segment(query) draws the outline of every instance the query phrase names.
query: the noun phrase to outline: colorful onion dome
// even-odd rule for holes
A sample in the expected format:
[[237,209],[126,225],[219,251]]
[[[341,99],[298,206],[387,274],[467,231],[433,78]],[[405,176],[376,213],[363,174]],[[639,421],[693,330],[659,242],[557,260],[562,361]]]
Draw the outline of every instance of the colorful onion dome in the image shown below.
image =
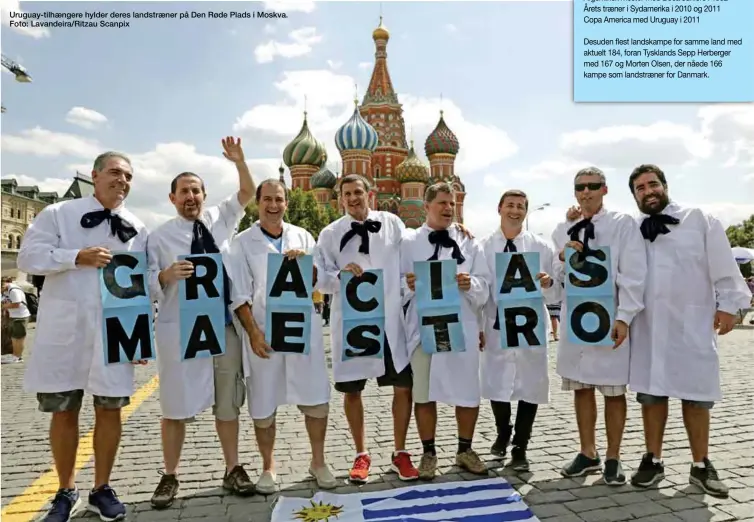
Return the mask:
[[310,181],[312,189],[333,189],[337,182],[337,178],[327,167],[323,166],[319,171],[312,175]]
[[380,39],[385,40],[389,40],[389,34],[388,30],[384,26],[382,20],[382,16],[380,16],[380,21],[379,25],[373,32],[373,40],[377,40]]
[[430,174],[429,169],[416,154],[414,149],[413,140],[412,140],[408,156],[396,169],[396,174],[397,178],[401,183],[414,182],[427,182]]
[[440,111],[440,119],[437,125],[427,138],[425,144],[425,152],[428,157],[434,154],[442,153],[456,155],[459,150],[459,143],[455,134],[449,129],[444,120],[443,115],[443,111]]
[[285,147],[283,154],[283,161],[289,168],[294,166],[303,165],[311,165],[319,167],[323,166],[327,159],[327,152],[324,144],[316,139],[309,130],[306,115],[304,112],[304,121],[301,129],[297,136]]
[[354,112],[350,119],[336,132],[335,141],[337,147],[339,151],[350,150],[366,150],[372,152],[375,150],[378,144],[378,135],[375,129],[363,119],[359,112],[358,105],[358,101],[354,99],[355,107]]

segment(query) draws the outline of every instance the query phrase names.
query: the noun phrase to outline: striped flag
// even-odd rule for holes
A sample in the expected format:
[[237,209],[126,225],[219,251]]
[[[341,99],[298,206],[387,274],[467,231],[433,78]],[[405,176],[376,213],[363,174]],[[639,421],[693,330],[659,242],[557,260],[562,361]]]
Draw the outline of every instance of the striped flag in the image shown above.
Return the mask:
[[338,495],[319,491],[312,499],[280,497],[273,510],[271,522],[539,522],[514,488],[502,478],[421,485],[369,493]]

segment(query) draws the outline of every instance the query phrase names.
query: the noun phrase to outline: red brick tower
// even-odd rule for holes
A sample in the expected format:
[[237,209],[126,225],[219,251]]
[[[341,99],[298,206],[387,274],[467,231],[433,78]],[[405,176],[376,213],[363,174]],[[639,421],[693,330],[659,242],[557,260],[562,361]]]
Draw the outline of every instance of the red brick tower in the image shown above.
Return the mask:
[[375,62],[369,85],[359,109],[361,115],[378,133],[378,145],[371,158],[372,177],[375,181],[378,193],[378,209],[398,213],[399,209],[398,199],[401,193],[401,185],[396,176],[396,168],[408,157],[408,150],[402,106],[399,102],[393,87],[388,69],[386,49],[390,34],[384,26],[380,16],[380,24],[373,32],[372,36],[375,43]]

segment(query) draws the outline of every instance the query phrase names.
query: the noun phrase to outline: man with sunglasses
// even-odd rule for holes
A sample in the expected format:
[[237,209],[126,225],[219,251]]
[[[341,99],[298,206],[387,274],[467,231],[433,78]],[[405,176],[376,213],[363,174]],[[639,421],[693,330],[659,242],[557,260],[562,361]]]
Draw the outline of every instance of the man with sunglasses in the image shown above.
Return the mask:
[[[608,191],[604,173],[596,167],[587,167],[576,174],[574,181],[575,195],[580,207],[582,219],[576,223],[561,223],[553,233],[552,240],[560,253],[552,265],[555,282],[564,285],[566,272],[565,263],[575,259],[565,259],[565,247],[571,247],[580,253],[575,256],[583,260],[594,248],[609,247],[612,276],[615,287],[615,319],[611,333],[613,344],[605,346],[576,344],[569,341],[568,330],[572,327],[567,320],[563,322],[557,357],[557,372],[562,378],[562,390],[574,392],[575,409],[581,448],[576,458],[561,470],[562,476],[573,477],[602,470],[602,463],[596,447],[595,434],[597,415],[595,388],[601,392],[605,401],[605,419],[608,444],[603,475],[605,483],[612,486],[625,485],[626,477],[620,464],[620,447],[625,426],[627,405],[625,395],[629,377],[630,352],[629,327],[634,317],[644,308],[643,299],[647,261],[642,237],[637,224],[631,216],[604,208],[603,200]],[[568,300],[566,296],[562,301],[563,316],[567,318]]]

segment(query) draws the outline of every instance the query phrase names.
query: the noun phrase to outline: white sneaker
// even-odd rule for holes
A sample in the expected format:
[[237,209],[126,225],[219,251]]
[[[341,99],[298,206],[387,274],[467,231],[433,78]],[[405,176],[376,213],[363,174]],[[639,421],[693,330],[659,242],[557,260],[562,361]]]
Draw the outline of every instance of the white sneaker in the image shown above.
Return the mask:
[[20,360],[19,358],[12,354],[6,354],[1,356],[0,359],[0,363],[5,364],[10,364],[19,362]]
[[262,494],[268,495],[275,493],[277,487],[276,476],[274,472],[268,471],[264,471],[260,477],[256,484],[256,491]]
[[337,485],[337,480],[332,474],[328,466],[326,465],[322,467],[315,470],[311,465],[309,469],[309,473],[316,481],[318,486],[322,489],[334,489]]

